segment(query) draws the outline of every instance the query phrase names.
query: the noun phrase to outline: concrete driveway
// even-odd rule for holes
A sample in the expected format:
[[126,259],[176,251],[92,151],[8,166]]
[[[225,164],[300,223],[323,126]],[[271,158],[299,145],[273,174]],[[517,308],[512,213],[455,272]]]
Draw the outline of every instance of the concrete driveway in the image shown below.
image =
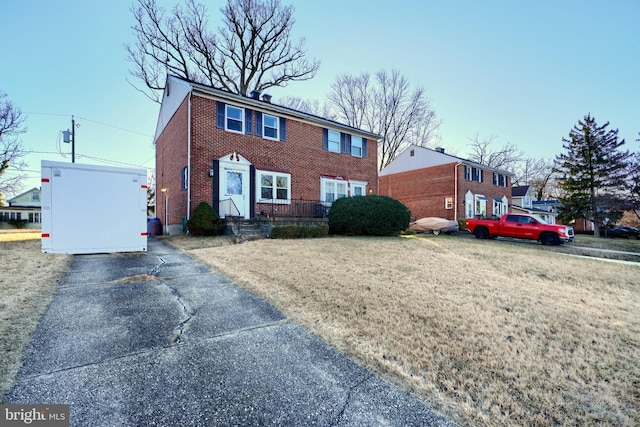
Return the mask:
[[35,332],[16,386],[4,403],[70,404],[71,425],[145,426],[292,425],[349,426],[406,426],[453,425],[407,394],[360,367],[290,320],[271,305],[214,273],[188,256],[151,238],[145,254],[78,255]]

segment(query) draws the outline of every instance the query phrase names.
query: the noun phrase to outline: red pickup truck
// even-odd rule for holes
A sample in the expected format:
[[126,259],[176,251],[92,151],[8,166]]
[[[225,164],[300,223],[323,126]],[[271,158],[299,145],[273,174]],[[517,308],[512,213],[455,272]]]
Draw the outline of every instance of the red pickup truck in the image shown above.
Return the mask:
[[501,237],[510,237],[514,238],[535,240],[539,241],[544,245],[556,245],[573,241],[574,237],[574,228],[563,225],[549,224],[539,219],[527,214],[520,214],[508,213],[503,215],[500,219],[474,219],[470,218],[466,220],[466,228],[478,238],[483,239]]

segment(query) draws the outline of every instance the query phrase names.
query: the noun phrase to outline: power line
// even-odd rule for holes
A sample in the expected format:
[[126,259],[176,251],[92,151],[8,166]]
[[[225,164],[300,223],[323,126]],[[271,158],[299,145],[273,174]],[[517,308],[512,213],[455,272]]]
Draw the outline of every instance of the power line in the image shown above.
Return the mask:
[[[78,116],[78,120],[79,119],[97,124],[104,126],[135,134],[146,137],[151,138],[154,136],[147,134],[117,126],[101,122],[84,117]],[[42,112],[24,112],[24,114],[52,116],[60,116],[64,117],[73,116],[70,114],[48,113]]]
[[143,133],[127,129],[113,125],[108,124],[89,119],[82,117],[78,116],[78,119],[84,120],[104,126],[109,127],[120,130],[136,134],[147,137],[152,138],[152,136],[147,134],[143,134]]

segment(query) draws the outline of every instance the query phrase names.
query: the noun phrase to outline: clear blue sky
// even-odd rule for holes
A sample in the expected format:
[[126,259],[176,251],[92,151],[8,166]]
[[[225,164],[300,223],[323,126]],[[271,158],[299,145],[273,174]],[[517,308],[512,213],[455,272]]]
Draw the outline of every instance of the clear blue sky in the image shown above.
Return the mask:
[[[530,156],[552,158],[562,151],[562,140],[577,122],[590,112],[601,125],[608,120],[631,151],[638,151],[637,135],[640,130],[640,2],[633,0],[596,1],[592,0],[488,1],[361,1],[291,1],[295,8],[294,37],[306,37],[308,57],[322,61],[316,78],[271,91],[276,103],[278,97],[290,95],[323,100],[337,74],[397,69],[416,86],[424,86],[438,117],[442,119],[441,145],[458,155],[466,155],[470,137],[495,135],[497,145],[513,143]],[[124,44],[131,41],[133,20],[129,0],[91,1],[0,0],[0,38],[3,42],[0,66],[0,88],[25,113],[28,132],[22,136],[24,147],[35,152],[27,157],[29,178],[23,189],[39,186],[40,159],[71,161],[56,152],[61,130],[71,128],[71,115],[75,115],[77,127],[76,161],[83,163],[155,167],[152,142],[159,106],[135,90],[126,80],[130,66],[125,57]],[[207,1],[213,25],[218,26],[219,10],[224,1]],[[161,0],[159,4],[170,6],[176,2]],[[70,152],[69,144],[60,144],[64,152]]]

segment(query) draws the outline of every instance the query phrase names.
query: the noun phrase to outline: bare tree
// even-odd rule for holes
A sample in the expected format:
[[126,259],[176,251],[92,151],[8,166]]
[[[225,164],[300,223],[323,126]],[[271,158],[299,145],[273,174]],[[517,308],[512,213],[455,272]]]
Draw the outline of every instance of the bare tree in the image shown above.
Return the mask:
[[385,167],[405,148],[412,143],[421,146],[428,146],[438,139],[438,131],[440,123],[430,105],[423,88],[419,87],[412,89],[410,83],[396,69],[389,73],[383,70],[376,73],[373,82],[368,72],[356,76],[348,75],[338,76],[332,86],[328,97],[336,113],[337,119],[351,126],[382,135],[382,141],[379,145],[379,171]]
[[537,200],[544,200],[552,197],[555,191],[555,183],[554,164],[553,160],[544,158],[540,159],[526,156],[522,158],[513,165],[514,178],[513,179],[513,185],[517,186],[522,185],[530,185],[534,189]]
[[510,143],[504,145],[496,148],[495,141],[497,137],[494,135],[481,139],[478,133],[473,138],[469,138],[471,142],[471,152],[469,159],[494,168],[512,171],[516,169],[517,163],[521,161],[524,157],[524,153],[514,145]]
[[227,0],[227,4],[221,9],[223,25],[216,35],[209,29],[208,9],[194,0],[185,0],[184,5],[177,5],[168,13],[153,0],[139,0],[132,10],[136,23],[132,28],[137,38],[136,44],[126,44],[127,57],[134,65],[131,75],[144,83],[144,89],[136,88],[155,101],[159,101],[167,72],[200,83],[223,88],[232,92],[245,95],[252,90],[264,91],[272,87],[285,87],[289,82],[312,79],[319,66],[319,61],[308,61],[305,57],[305,41],[301,38],[295,45],[291,40],[291,30],[294,24],[293,6],[283,6],[279,0]]
[[332,120],[336,120],[336,114],[331,111],[331,106],[326,101],[321,103],[319,100],[315,99],[306,100],[300,97],[291,96],[280,97],[278,102],[280,105],[320,117]]
[[22,186],[21,182],[24,177],[23,175],[6,176],[5,173],[10,167],[18,171],[22,170],[27,165],[22,159],[27,153],[19,139],[19,135],[27,131],[24,125],[24,117],[20,109],[13,104],[10,100],[6,99],[7,95],[4,91],[0,91],[0,202],[2,198],[2,193],[10,193],[17,192]]

